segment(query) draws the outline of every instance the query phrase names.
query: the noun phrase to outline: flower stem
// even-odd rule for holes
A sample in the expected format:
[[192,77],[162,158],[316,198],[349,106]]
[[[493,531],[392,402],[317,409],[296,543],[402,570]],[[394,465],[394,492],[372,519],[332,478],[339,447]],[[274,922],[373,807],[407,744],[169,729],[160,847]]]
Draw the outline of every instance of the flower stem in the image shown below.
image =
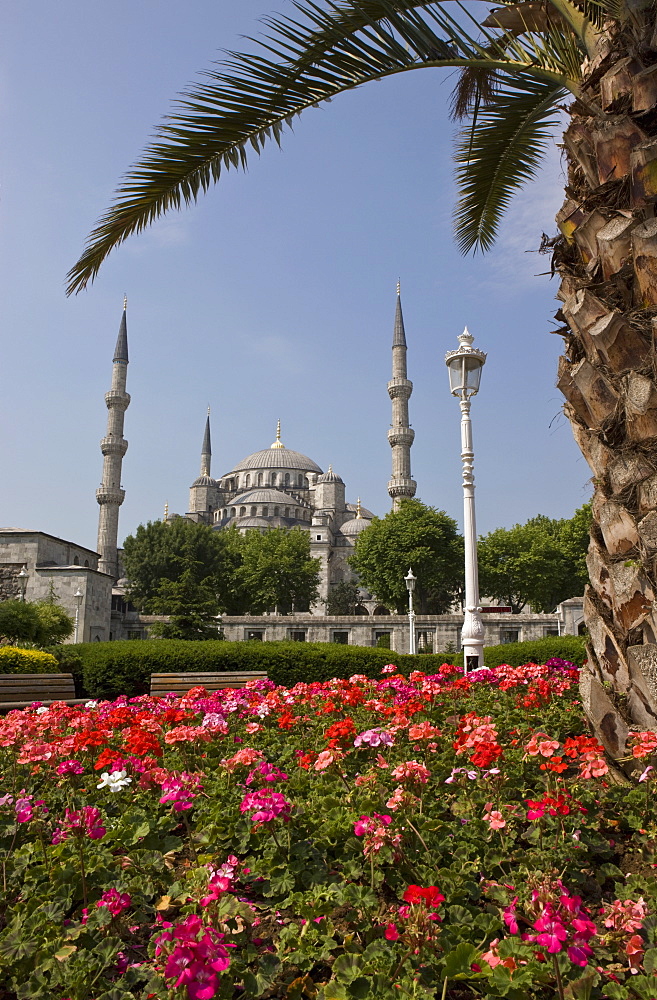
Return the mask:
[[187,816],[186,811],[182,813],[184,822],[188,835],[189,843],[191,852],[195,863],[198,864],[198,858],[193,841],[193,837],[192,832]]
[[441,997],[441,1000],[445,1000],[448,982],[448,978],[446,977],[444,981],[443,986]]
[[406,819],[407,823],[417,836],[424,847],[425,851],[429,852],[429,849],[427,845],[419,831],[407,816]]
[[565,1000],[564,995],[563,985],[560,972],[557,955],[553,953],[553,966],[554,966],[557,988],[560,1000]]
[[85,909],[88,905],[88,898],[84,860],[84,847],[81,838],[78,838],[79,853],[80,861],[80,869],[83,899],[83,905]]

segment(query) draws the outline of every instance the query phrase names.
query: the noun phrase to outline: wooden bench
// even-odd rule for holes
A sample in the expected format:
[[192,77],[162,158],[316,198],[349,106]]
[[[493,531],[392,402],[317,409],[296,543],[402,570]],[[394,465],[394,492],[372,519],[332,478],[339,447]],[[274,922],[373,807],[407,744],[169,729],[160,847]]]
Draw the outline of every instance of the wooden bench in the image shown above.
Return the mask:
[[186,694],[191,688],[201,686],[209,692],[213,692],[226,688],[243,688],[249,680],[267,680],[267,672],[257,671],[242,671],[238,672],[207,672],[185,673],[155,673],[151,675],[151,682],[150,695],[159,696],[169,693],[174,693],[179,696]]
[[29,707],[35,701],[48,705],[55,701],[64,701],[70,705],[87,703],[88,698],[76,699],[73,675],[66,673],[17,674],[0,674],[0,712]]

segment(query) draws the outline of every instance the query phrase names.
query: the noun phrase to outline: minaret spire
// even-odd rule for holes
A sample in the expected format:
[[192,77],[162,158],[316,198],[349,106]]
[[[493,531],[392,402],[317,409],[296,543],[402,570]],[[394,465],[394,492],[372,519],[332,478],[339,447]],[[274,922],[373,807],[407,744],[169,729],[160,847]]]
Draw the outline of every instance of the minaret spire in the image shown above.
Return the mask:
[[119,574],[117,549],[118,545],[118,527],[119,509],[126,494],[121,485],[122,460],[129,445],[123,436],[125,412],[130,402],[130,396],[125,390],[127,377],[128,355],[127,326],[127,298],[124,297],[124,306],[114,353],[111,388],[104,397],[108,411],[107,433],[100,443],[103,458],[102,484],[96,491],[96,498],[100,507],[99,516],[97,549],[100,555],[99,570],[117,579]]
[[201,460],[200,475],[211,476],[211,453],[210,416],[210,407],[208,406],[207,416],[201,454]]
[[398,509],[402,497],[414,497],[416,490],[416,483],[411,476],[410,450],[414,439],[414,432],[409,423],[408,402],[413,390],[413,384],[407,377],[407,348],[400,293],[400,282],[397,281],[397,296],[392,348],[392,377],[387,386],[392,405],[392,425],[388,433],[388,439],[392,449],[392,477],[388,484],[388,490],[393,502],[393,510]]

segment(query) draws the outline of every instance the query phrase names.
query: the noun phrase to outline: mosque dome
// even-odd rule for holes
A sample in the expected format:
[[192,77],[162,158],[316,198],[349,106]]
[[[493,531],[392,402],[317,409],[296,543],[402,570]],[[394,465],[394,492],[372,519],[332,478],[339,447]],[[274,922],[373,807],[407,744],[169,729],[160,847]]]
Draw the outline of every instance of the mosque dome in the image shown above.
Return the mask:
[[216,481],[211,477],[202,473],[193,483],[191,488],[198,487],[214,487],[218,485]]
[[322,483],[344,483],[340,476],[333,471],[332,466],[329,466],[328,471],[319,476],[316,481],[317,484]]
[[236,465],[229,474],[248,470],[271,469],[288,469],[321,474],[322,470],[315,462],[303,454],[293,450],[283,447],[279,448],[271,448],[256,452],[248,456]]
[[230,502],[230,506],[236,507],[240,505],[255,504],[283,504],[289,506],[294,506],[299,502],[295,498],[281,491],[271,488],[256,488],[248,491],[236,497]]
[[271,521],[267,518],[259,516],[248,516],[246,517],[238,518],[236,523],[238,528],[265,528],[269,529],[271,526]]
[[366,528],[372,523],[367,519],[362,517],[354,517],[343,524],[340,529],[341,534],[348,537],[353,537],[358,535]]

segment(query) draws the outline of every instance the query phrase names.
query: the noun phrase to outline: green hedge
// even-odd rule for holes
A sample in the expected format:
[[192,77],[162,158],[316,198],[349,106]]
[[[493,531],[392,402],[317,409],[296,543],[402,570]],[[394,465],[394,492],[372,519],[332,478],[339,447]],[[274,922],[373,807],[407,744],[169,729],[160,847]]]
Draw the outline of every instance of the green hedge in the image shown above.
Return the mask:
[[[586,638],[582,636],[563,635],[565,636],[551,636],[534,640],[484,647],[484,662],[487,667],[492,668],[504,664],[519,666],[529,662],[544,663],[548,660],[556,657],[567,660],[581,666],[586,658]],[[463,652],[454,657],[454,663],[463,666]]]
[[0,674],[60,673],[60,667],[55,657],[43,651],[9,646],[0,646]]
[[319,643],[275,642],[182,641],[162,640],[126,641],[82,644],[60,648],[57,654],[61,670],[71,671],[81,683],[81,696],[112,698],[122,694],[130,696],[148,692],[151,673],[204,672],[263,670],[277,684],[290,686],[300,681],[323,681],[335,677],[346,678],[356,673],[380,678],[382,666],[393,661],[405,675],[416,668],[425,672],[437,671],[445,659],[440,655],[405,655],[378,648]]

